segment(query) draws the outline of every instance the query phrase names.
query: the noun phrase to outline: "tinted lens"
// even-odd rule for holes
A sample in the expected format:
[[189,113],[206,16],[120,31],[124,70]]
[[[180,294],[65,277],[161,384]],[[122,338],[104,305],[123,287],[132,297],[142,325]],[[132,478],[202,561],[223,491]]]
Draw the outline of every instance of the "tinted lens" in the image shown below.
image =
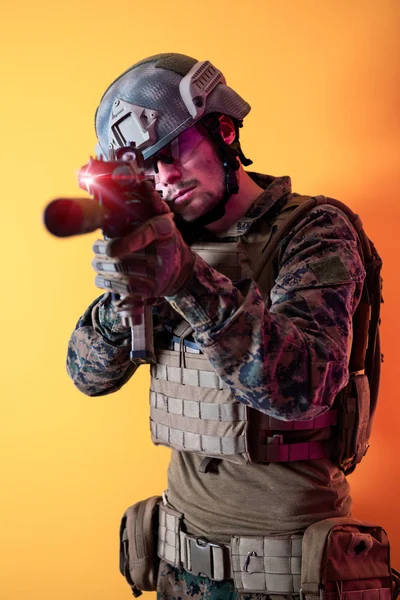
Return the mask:
[[172,154],[176,160],[183,164],[189,160],[200,143],[203,139],[203,136],[195,125],[184,132],[171,144],[172,148]]
[[153,175],[158,172],[157,164],[159,161],[168,164],[184,164],[189,160],[200,143],[204,138],[203,134],[198,130],[196,126],[193,126],[179,135],[177,139],[174,140],[166,146],[158,153],[146,161],[144,166],[146,174]]

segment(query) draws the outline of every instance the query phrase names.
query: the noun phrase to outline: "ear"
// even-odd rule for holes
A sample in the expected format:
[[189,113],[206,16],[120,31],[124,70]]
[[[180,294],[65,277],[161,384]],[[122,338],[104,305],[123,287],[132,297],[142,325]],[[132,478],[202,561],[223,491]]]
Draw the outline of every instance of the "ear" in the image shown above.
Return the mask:
[[218,118],[220,124],[219,131],[225,143],[229,145],[235,140],[236,134],[235,128],[232,119],[228,116],[222,115]]

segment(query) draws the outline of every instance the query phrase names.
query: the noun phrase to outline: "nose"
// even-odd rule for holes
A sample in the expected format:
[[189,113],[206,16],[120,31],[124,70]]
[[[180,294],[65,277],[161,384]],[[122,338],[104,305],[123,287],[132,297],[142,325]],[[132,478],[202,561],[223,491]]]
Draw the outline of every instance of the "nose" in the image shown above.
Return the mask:
[[181,173],[178,167],[175,163],[167,163],[159,160],[157,163],[158,174],[157,175],[157,182],[162,185],[169,185],[174,183],[181,178]]

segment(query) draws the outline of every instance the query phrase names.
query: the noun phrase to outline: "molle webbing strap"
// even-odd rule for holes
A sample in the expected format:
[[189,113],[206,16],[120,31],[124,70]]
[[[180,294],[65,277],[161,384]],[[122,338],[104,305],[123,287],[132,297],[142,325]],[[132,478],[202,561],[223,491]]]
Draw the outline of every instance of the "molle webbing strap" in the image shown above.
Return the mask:
[[259,423],[257,453],[257,460],[268,463],[273,462],[286,462],[298,460],[308,460],[326,458],[332,456],[332,450],[329,444],[324,441],[319,440],[313,441],[284,443],[284,436],[287,432],[326,430],[337,424],[338,416],[338,411],[330,411],[313,419],[306,421],[282,421],[268,416],[263,413],[259,414]]
[[286,535],[277,537],[257,536],[233,536],[231,542],[231,555],[233,576],[237,590],[242,593],[253,592],[273,594],[299,594],[301,577],[302,541],[302,535]]
[[168,414],[197,419],[220,421],[236,421],[240,420],[245,421],[246,417],[246,406],[239,402],[234,402],[227,404],[207,402],[203,402],[196,400],[187,400],[180,398],[168,397],[163,394],[151,391],[150,394],[150,403],[153,408],[165,410]]
[[271,463],[318,459],[327,458],[332,455],[331,449],[323,442],[317,441],[311,442],[291,443],[285,444],[278,440],[283,436],[275,435],[272,439],[271,443],[267,445],[260,445],[258,448],[258,460],[262,462]]
[[[198,386],[202,387],[220,389],[227,389],[228,387],[218,375],[213,371],[182,367],[163,364],[156,364],[152,369],[152,374],[158,379],[186,385]],[[186,356],[186,365],[188,361]]]
[[176,567],[180,567],[180,542],[179,537],[180,525],[183,515],[165,504],[160,504],[159,517],[158,544],[158,556]]
[[[159,422],[151,421],[151,431],[154,443],[163,443],[178,450],[182,450],[196,452],[206,455],[214,455],[222,458],[231,456],[244,454],[246,450],[245,443],[245,439],[241,437],[225,437],[200,434],[176,429],[166,424],[164,425]],[[238,460],[234,462],[246,462]]]
[[246,439],[243,435],[246,427],[246,407],[234,399],[229,388],[220,379],[212,369],[205,356],[186,357],[188,365],[194,369],[175,367],[161,362],[177,364],[178,359],[177,352],[161,351],[157,352],[159,364],[152,366],[152,373],[150,399],[151,405],[151,429],[153,442],[171,446],[179,450],[196,451],[201,453],[229,457],[240,464],[250,461],[242,454],[246,452]]

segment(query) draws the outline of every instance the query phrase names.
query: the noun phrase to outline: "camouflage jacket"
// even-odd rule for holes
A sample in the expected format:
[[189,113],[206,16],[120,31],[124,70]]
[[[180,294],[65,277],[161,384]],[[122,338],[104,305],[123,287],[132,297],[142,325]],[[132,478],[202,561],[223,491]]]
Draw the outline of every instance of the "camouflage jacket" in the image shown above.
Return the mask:
[[[284,240],[279,269],[271,295],[271,307],[267,309],[257,284],[249,278],[235,283],[211,267],[198,254],[192,275],[178,293],[154,308],[154,330],[161,326],[166,306],[178,320],[182,317],[193,326],[195,340],[217,373],[230,387],[237,400],[275,417],[286,420],[310,419],[328,410],[336,394],[348,382],[348,360],[352,337],[352,316],[360,299],[365,272],[358,250],[358,238],[341,211],[333,206],[319,206],[310,211]],[[129,360],[129,331],[123,328],[111,305],[109,295],[105,294],[93,302],[79,320],[69,343],[67,369],[76,386],[90,397],[115,392],[131,377],[137,366]],[[270,176],[248,173],[264,190],[243,218],[231,228],[221,241],[230,241],[246,233],[254,222],[261,218],[270,219],[280,210],[291,193],[290,177],[275,178]],[[330,270],[324,268],[329,259]]]

